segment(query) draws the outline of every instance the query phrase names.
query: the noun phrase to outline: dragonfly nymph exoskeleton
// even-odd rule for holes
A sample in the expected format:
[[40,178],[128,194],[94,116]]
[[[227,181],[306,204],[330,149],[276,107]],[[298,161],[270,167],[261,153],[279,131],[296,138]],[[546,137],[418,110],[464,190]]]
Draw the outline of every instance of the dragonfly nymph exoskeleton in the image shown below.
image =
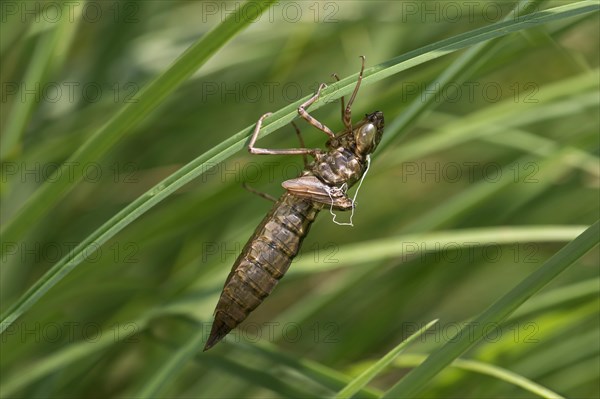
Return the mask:
[[[270,293],[289,268],[312,224],[321,209],[354,210],[355,201],[347,196],[347,190],[362,179],[369,166],[370,156],[376,149],[382,137],[384,125],[383,112],[376,111],[366,115],[359,123],[353,126],[351,119],[351,108],[359,89],[363,76],[365,58],[361,56],[362,64],[354,90],[346,106],[342,96],[341,101],[344,130],[336,135],[326,126],[307,113],[307,108],[319,99],[321,92],[327,85],[322,83],[315,94],[298,108],[299,116],[327,135],[326,150],[305,148],[297,126],[292,123],[300,140],[301,148],[279,149],[257,148],[255,144],[263,122],[271,113],[264,114],[257,122],[248,146],[249,152],[253,154],[282,154],[303,156],[305,167],[300,176],[281,183],[286,192],[278,199],[252,235],[235,262],[224,286],[214,313],[214,321],[204,350],[211,348],[244,320]],[[314,159],[308,163],[308,156]]]

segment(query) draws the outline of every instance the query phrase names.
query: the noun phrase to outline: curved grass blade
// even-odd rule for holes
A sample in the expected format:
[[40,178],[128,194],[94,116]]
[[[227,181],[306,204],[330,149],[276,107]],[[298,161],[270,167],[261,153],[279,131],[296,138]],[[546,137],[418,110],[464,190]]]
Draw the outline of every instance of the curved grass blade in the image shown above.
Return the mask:
[[[421,95],[416,98],[404,109],[402,114],[398,117],[387,127],[387,131],[379,148],[385,148],[400,133],[405,131],[409,125],[413,123],[426,111],[431,109],[434,102],[441,92],[442,92],[448,87],[449,83],[457,84],[461,84],[466,77],[471,75],[472,70],[482,63],[480,62],[493,54],[497,43],[493,42],[484,42],[476,45],[470,48],[453,61],[445,70],[422,91]],[[535,10],[543,3],[548,0],[521,0],[502,21],[509,21],[517,16],[523,16]]]
[[424,388],[428,382],[472,346],[484,337],[485,329],[494,323],[500,323],[531,297],[600,242],[600,220],[599,220],[548,260],[544,264],[496,302],[474,320],[470,336],[459,331],[456,337],[434,352],[420,366],[413,370],[403,378],[386,393],[385,398],[408,397],[416,397]]
[[[27,368],[27,372],[17,372],[2,379],[0,390],[4,397],[14,396],[22,389],[40,379],[68,366],[91,356],[95,356],[113,346],[130,338],[131,330],[130,326],[135,326],[135,334],[141,334],[145,331],[150,320],[156,317],[177,314],[166,308],[154,310],[141,318],[118,324],[127,327],[114,330],[112,334],[105,334],[101,339],[91,342],[77,342],[39,359]],[[323,386],[330,389],[338,389],[349,382],[350,378],[333,369],[316,362],[306,359],[299,359],[275,350],[272,345],[262,343],[258,345],[249,345],[241,344],[235,345],[239,350],[256,353],[262,358],[269,360],[290,368]],[[248,380],[287,397],[300,395],[282,381],[278,381],[273,377],[244,365],[228,360],[222,356],[199,352],[190,344],[189,349],[194,361],[202,365],[219,369],[238,378]],[[383,393],[370,387],[360,391],[361,397],[370,398],[379,398]],[[169,370],[162,370],[156,377],[172,375],[179,363],[174,360]],[[160,389],[162,385],[153,382],[151,387],[145,387],[145,392],[152,390]],[[305,397],[309,394],[305,393],[301,396]],[[168,347],[174,349],[174,344]],[[199,343],[197,348],[202,347]]]
[[253,367],[247,363],[240,362],[239,360],[232,360],[227,357],[206,353],[196,354],[194,360],[198,365],[208,366],[212,369],[217,369],[233,378],[249,382],[255,387],[267,389],[275,393],[281,395],[275,397],[290,398],[300,398],[313,397],[316,395],[309,391],[301,390],[297,387],[290,384],[278,374],[271,370],[263,370]]
[[14,216],[1,230],[3,238],[6,242],[17,242],[31,225],[48,213],[51,208],[79,182],[79,178],[84,176],[83,167],[98,159],[122,137],[136,126],[170,95],[174,90],[188,78],[226,43],[240,31],[251,23],[276,0],[263,0],[246,2],[214,29],[204,35],[185,51],[173,64],[120,109],[107,123],[98,130],[59,168],[43,183]]
[[420,254],[429,249],[433,252],[448,245],[455,245],[459,247],[474,247],[492,244],[496,245],[509,244],[521,242],[563,242],[572,240],[584,231],[586,226],[556,226],[547,225],[543,226],[500,227],[441,231],[425,233],[401,235],[369,241],[359,244],[352,244],[344,247],[340,247],[336,255],[337,263],[316,263],[310,259],[299,259],[296,263],[294,268],[287,273],[290,275],[294,275],[351,266],[388,259],[395,257],[410,257]]
[[[90,235],[31,286],[3,316],[0,325],[0,334],[10,326],[15,320],[35,303],[52,287],[86,258],[86,254],[93,254],[95,250],[144,213],[180,188],[205,172],[209,167],[223,161],[244,147],[253,126],[249,126],[195,159],[159,183],[122,210]],[[514,32],[573,16],[597,11],[600,7],[596,2],[587,0],[558,7],[480,28],[424,47],[365,70],[363,84],[370,84],[425,62],[476,44]],[[180,65],[184,59],[190,62],[198,61],[195,67],[212,52],[198,50],[198,43],[181,57],[175,65],[150,86],[160,100],[149,99],[131,116],[126,112],[119,113],[107,126],[120,128],[105,136],[106,126],[100,131],[83,148],[87,151],[102,153],[123,132],[135,124],[173,90],[173,86],[184,80],[192,72]],[[71,187],[57,182],[40,190],[24,208],[28,213],[15,217],[3,233],[3,239],[9,241],[23,233],[27,226],[46,212],[48,203],[52,203]],[[275,112],[261,130],[262,138],[288,123],[297,115],[297,107],[307,100],[309,96]],[[310,106],[315,110],[335,99],[351,93],[357,78],[354,74],[323,90],[322,99]],[[227,35],[240,29],[237,25],[230,23],[224,30]],[[90,142],[100,145],[98,149],[91,148]],[[178,72],[172,71],[177,66]],[[211,51],[216,50],[212,44]],[[243,10],[245,15],[250,11]]]
[[[236,344],[236,348],[258,354],[262,358],[272,361],[281,366],[287,367],[297,373],[329,390],[337,391],[351,382],[351,378],[335,369],[307,358],[300,358],[294,355],[287,354],[278,347],[273,344],[262,342],[257,344]],[[380,390],[369,387],[364,387],[359,392],[360,397],[369,399],[382,397],[383,393]]]
[[[511,128],[522,127],[529,124],[590,111],[598,108],[598,98],[597,94],[599,69],[593,69],[564,80],[546,85],[540,95],[538,103],[516,104],[511,100],[506,100],[472,113],[463,118],[452,120],[431,134],[424,137],[418,138],[395,150],[390,156],[385,156],[391,160],[386,166],[390,167],[412,159],[418,159],[434,152],[444,150],[452,146],[457,146],[469,140],[488,137],[499,132],[503,133]],[[389,133],[391,127],[385,132]]]
[[514,320],[549,309],[551,309],[571,302],[580,300],[589,296],[600,296],[600,278],[594,278],[575,283],[549,291],[539,295],[535,299],[528,302],[522,306],[509,317],[509,320]]
[[202,347],[205,337],[205,333],[203,329],[199,328],[195,332],[191,338],[172,355],[167,363],[150,378],[148,383],[144,385],[142,390],[137,393],[134,397],[145,398],[152,398],[161,397],[162,391],[165,386],[187,362],[197,354],[198,348]]
[[12,375],[4,375],[0,389],[3,397],[14,397],[19,390],[24,388],[35,381],[82,359],[91,356],[116,344],[125,341],[131,337],[132,332],[130,327],[135,325],[135,333],[139,333],[145,329],[150,319],[149,314],[139,319],[116,325],[110,334],[103,334],[98,340],[77,342],[59,350],[45,357],[28,366],[25,373],[21,370]]
[[[564,397],[557,393],[523,376],[506,369],[479,361],[463,359],[458,358],[449,365],[454,368],[471,371],[477,373],[493,377],[497,379],[516,386],[541,397],[551,399],[559,399]],[[426,355],[412,354],[407,354],[400,357],[394,364],[399,367],[417,367],[426,359]]]
[[[45,32],[38,33],[37,41],[32,58],[28,65],[20,88],[19,101],[14,102],[11,111],[7,116],[7,123],[3,130],[0,140],[0,157],[3,161],[19,152],[18,145],[31,115],[36,104],[34,97],[23,95],[27,87],[41,87],[50,69],[58,63],[62,62],[64,54],[60,49],[64,42],[69,43],[77,28],[80,17],[73,21],[67,18],[62,18]],[[67,12],[67,6],[61,6],[62,13]],[[74,15],[81,16],[81,11],[73,13]],[[83,4],[77,4],[73,7],[79,8]]]
[[375,377],[380,373],[404,351],[408,345],[417,339],[432,326],[438,322],[438,320],[433,320],[395,347],[374,364],[358,376],[336,395],[335,398],[350,398],[360,391],[363,388]]

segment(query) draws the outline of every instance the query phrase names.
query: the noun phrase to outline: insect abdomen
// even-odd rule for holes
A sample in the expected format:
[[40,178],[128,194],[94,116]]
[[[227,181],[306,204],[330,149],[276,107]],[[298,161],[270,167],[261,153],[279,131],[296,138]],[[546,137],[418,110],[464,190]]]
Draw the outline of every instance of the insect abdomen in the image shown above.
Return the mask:
[[293,259],[297,254],[303,240],[321,207],[309,201],[297,197],[287,192],[276,203],[269,214],[265,217],[238,257],[227,279],[215,311],[215,319],[204,350],[208,349],[217,343],[239,324],[270,294],[274,287],[287,271]]

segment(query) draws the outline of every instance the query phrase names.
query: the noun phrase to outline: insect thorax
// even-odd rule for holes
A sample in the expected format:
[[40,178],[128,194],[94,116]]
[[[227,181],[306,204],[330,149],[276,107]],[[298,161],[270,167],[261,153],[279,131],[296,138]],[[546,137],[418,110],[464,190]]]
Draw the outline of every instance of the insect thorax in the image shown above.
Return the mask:
[[350,187],[361,178],[364,171],[364,162],[357,157],[352,151],[347,148],[341,146],[317,155],[311,169],[312,173],[326,183],[338,187],[345,183]]

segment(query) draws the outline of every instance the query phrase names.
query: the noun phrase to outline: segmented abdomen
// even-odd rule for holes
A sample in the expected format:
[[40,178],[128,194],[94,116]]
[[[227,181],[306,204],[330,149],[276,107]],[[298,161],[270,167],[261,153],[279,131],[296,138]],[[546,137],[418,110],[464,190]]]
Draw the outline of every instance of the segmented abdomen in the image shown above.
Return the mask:
[[226,281],[215,311],[215,319],[204,350],[208,349],[217,343],[246,318],[271,292],[276,284],[287,271],[293,259],[297,255],[302,242],[322,206],[318,205],[289,193],[285,193],[276,203],[257,228],[237,259]]

